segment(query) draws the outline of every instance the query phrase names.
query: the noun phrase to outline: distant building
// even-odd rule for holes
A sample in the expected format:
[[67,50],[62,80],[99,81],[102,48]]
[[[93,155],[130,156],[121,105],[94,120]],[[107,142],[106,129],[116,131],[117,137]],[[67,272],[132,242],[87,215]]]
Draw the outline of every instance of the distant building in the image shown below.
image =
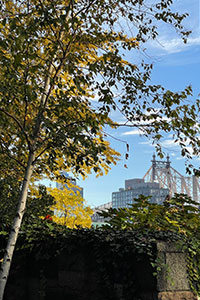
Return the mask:
[[151,197],[150,201],[153,203],[162,204],[163,202],[169,194],[169,189],[167,188],[160,188],[160,187],[159,183],[155,182],[145,182],[144,179],[128,179],[130,180],[125,180],[125,188],[120,188],[118,192],[113,192],[112,195],[112,202],[107,203],[96,207],[92,210],[94,210],[94,214],[92,216],[92,221],[94,226],[99,225],[103,225],[101,224],[105,223],[105,219],[101,216],[99,216],[98,212],[104,211],[112,207],[113,208],[122,208],[127,207],[134,202],[134,198],[138,198],[140,194],[141,195],[147,196],[151,196]]
[[104,217],[101,216],[97,213],[103,211],[104,211],[112,207],[112,202],[107,203],[102,205],[96,206],[98,207],[93,208],[94,213],[91,218],[92,219],[92,223],[94,226],[99,225],[99,226],[105,223],[105,221]]
[[[68,187],[66,183],[64,186],[68,189],[74,191],[75,193],[79,192],[83,199],[83,188],[78,186],[76,182],[76,179],[72,177],[70,177],[68,173],[64,171],[62,171],[61,174],[62,175],[69,180],[71,184],[75,185],[77,187]],[[61,189],[63,189],[63,184],[56,182],[56,188]]]
[[160,186],[158,182],[145,182],[144,179],[128,179],[130,180],[125,180],[125,188],[120,188],[118,192],[113,192],[112,195],[112,208],[120,208],[127,207],[134,202],[133,198],[138,198],[139,195],[150,196],[152,196],[150,200],[153,203],[162,204],[165,199],[169,194],[169,189],[167,188],[160,188]]

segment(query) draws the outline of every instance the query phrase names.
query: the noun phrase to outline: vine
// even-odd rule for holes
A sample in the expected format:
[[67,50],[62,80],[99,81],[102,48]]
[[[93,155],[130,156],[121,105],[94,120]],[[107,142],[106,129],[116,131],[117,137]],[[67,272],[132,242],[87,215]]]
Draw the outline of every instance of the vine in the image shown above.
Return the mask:
[[[200,213],[199,204],[188,196],[184,194],[175,194],[173,198],[168,198],[164,201],[163,205],[149,202],[151,197],[140,195],[129,208],[110,209],[106,212],[102,212],[99,214],[105,218],[107,223],[103,228],[107,229],[110,227],[117,230],[139,230],[143,235],[147,230],[157,240],[163,240],[169,242],[173,242],[179,248],[187,253],[187,267],[190,286],[193,292],[199,296],[200,296]],[[155,269],[154,274],[157,276],[164,264],[152,260],[152,265]],[[151,250],[147,252],[151,259]]]
[[[165,201],[164,205],[150,203],[148,197],[140,196],[130,208],[117,210],[113,209],[101,214],[108,219],[107,224],[103,227],[95,229],[69,229],[64,226],[53,223],[50,219],[41,220],[34,224],[27,225],[21,233],[17,246],[17,252],[31,254],[36,261],[47,262],[61,254],[63,251],[67,251],[68,255],[79,252],[83,250],[89,265],[92,254],[98,271],[98,278],[99,284],[104,286],[104,291],[106,299],[111,300],[115,299],[138,300],[139,290],[137,282],[137,278],[134,278],[132,270],[137,267],[133,258],[137,256],[139,265],[141,260],[148,259],[148,263],[152,268],[152,275],[158,276],[162,269],[166,268],[168,276],[170,276],[170,271],[157,256],[157,241],[163,241],[167,243],[174,243],[179,250],[187,252],[187,263],[190,286],[193,292],[200,295],[200,216],[198,204],[185,195],[181,194]],[[5,232],[0,232],[0,262],[3,255],[3,249],[7,235]],[[41,289],[41,297],[45,298],[45,268],[40,275]]]

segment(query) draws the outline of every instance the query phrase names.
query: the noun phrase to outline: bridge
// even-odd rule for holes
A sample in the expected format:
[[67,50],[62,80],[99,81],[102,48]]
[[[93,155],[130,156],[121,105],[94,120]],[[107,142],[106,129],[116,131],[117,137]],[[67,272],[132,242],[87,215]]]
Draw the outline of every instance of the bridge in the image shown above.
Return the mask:
[[169,156],[166,157],[166,161],[156,160],[156,157],[154,153],[151,166],[146,173],[143,178],[144,178],[145,182],[157,182],[159,183],[161,188],[168,188],[169,190],[169,195],[172,196],[176,193],[182,193],[186,194],[196,201],[200,201],[200,182],[199,178],[194,175],[192,176],[184,176],[182,175],[176,170],[171,166],[171,162]]

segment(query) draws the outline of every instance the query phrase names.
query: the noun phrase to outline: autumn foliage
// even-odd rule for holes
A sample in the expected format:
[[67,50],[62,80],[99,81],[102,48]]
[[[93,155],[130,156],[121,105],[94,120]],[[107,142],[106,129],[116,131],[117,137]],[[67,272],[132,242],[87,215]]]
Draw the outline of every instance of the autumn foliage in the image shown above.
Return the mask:
[[93,210],[85,204],[85,200],[82,197],[79,191],[74,191],[68,187],[64,186],[63,185],[63,189],[53,188],[54,189],[49,189],[49,193],[53,196],[55,200],[55,204],[51,208],[54,213],[52,217],[53,222],[63,225],[69,228],[76,228],[81,227],[86,228],[90,228],[92,224],[91,215],[93,214]]

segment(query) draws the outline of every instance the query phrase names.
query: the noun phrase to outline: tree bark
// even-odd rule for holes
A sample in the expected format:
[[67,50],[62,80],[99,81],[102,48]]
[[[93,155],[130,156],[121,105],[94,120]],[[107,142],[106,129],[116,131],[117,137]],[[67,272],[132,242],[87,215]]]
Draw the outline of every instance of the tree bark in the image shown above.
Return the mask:
[[0,271],[0,300],[3,300],[3,297],[6,284],[8,277],[12,259],[20,227],[21,227],[22,220],[26,206],[27,197],[30,180],[32,174],[34,157],[34,153],[30,152],[24,178],[21,192],[17,209],[16,217],[15,217],[8,241]]

